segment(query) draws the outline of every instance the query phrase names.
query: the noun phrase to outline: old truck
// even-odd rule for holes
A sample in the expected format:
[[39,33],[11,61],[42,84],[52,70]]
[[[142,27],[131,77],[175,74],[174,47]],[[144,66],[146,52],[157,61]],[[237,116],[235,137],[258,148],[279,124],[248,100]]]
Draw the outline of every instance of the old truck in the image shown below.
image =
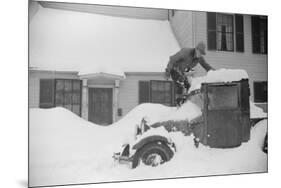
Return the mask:
[[142,134],[147,133],[155,128],[162,126],[169,132],[174,131],[180,131],[185,135],[194,135],[194,143],[197,148],[201,144],[214,148],[231,148],[239,146],[244,142],[250,141],[250,132],[251,126],[255,124],[260,119],[250,119],[250,103],[249,99],[250,93],[248,79],[240,79],[242,80],[229,82],[202,83],[200,90],[195,90],[185,96],[186,100],[190,100],[201,108],[202,115],[190,121],[167,121],[155,123],[151,125],[147,125],[145,120],[143,119],[141,123],[137,128],[137,136],[138,138],[136,142],[123,145],[121,152],[114,153],[113,158],[121,163],[127,163],[133,168],[137,167],[142,161],[145,165],[156,166],[170,160],[174,155],[176,151],[176,144],[167,136],[155,134],[145,134],[150,136],[141,137]]

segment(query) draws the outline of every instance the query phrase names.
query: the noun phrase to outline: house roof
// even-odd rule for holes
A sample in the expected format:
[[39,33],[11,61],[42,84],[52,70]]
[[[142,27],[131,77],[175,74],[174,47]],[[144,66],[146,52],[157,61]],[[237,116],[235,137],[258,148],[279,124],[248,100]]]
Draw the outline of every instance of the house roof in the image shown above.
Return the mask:
[[38,11],[31,21],[29,28],[29,42],[30,68],[38,70],[67,71],[77,71],[80,75],[93,73],[98,70],[111,70],[115,73],[130,72],[163,72],[169,59],[169,56],[178,51],[180,47],[175,38],[171,29],[168,21],[159,20],[137,19],[107,16],[103,15],[88,13],[69,11],[39,7]]
[[73,3],[57,2],[43,1],[39,1],[39,3],[42,7],[46,8],[50,8],[62,10],[69,10],[79,12],[83,12],[100,14],[114,16],[131,18],[148,19],[163,20],[167,20],[168,18],[168,9],[152,8],[147,8],[141,7],[143,8],[135,7],[120,6],[112,5],[114,6],[106,5],[89,4],[83,3]]

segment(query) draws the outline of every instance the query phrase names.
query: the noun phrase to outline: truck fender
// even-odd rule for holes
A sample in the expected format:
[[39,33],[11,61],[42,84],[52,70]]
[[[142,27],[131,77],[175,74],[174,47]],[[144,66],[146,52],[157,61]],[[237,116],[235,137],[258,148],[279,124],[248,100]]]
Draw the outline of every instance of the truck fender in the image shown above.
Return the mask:
[[167,144],[167,146],[172,145],[170,144],[174,145],[174,144],[169,142],[169,140],[165,137],[158,135],[155,135],[151,136],[144,138],[137,143],[132,147],[132,149],[137,150],[141,148],[145,145],[149,143],[161,141],[159,142],[163,142]]

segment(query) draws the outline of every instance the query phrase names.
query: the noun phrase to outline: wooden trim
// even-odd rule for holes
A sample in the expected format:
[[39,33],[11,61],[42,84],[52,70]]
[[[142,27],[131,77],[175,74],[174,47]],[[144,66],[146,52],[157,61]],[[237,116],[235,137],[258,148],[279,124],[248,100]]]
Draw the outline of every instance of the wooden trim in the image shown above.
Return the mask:
[[[80,72],[76,71],[60,71],[50,70],[46,70],[32,69],[32,67],[29,67],[29,72],[38,72],[36,73],[44,72],[49,73],[47,72],[54,74],[71,74],[77,76],[77,79],[88,79],[83,77],[84,76],[79,76],[78,73]],[[125,76],[127,75],[131,76],[129,75],[146,75],[144,76],[149,75],[164,75],[164,69],[163,71],[155,72],[150,72],[146,71],[142,72],[134,71],[128,71],[124,72]],[[64,79],[63,77],[62,79]],[[164,80],[164,77],[163,78]]]
[[[158,76],[159,75],[160,76],[165,74],[163,73],[165,73],[163,69],[163,72],[132,72],[134,71],[130,72],[125,72],[125,75],[128,76],[133,76],[131,75],[135,76],[133,75],[143,76],[154,75],[152,76],[157,75]],[[164,77],[163,75],[163,80],[164,78]]]
[[62,71],[50,70],[46,70],[38,69],[34,67],[29,67],[29,70],[27,71],[32,72],[47,72],[55,74],[57,73],[58,74],[73,74],[78,76],[78,71]]
[[91,84],[86,86],[89,88],[114,88],[114,85],[101,85],[95,84]]
[[91,73],[93,74],[88,74],[80,75],[78,76],[82,79],[89,79],[98,78],[98,77],[105,78],[103,77],[115,80],[117,79],[120,80],[125,79],[125,75],[123,76],[111,74],[105,73]]

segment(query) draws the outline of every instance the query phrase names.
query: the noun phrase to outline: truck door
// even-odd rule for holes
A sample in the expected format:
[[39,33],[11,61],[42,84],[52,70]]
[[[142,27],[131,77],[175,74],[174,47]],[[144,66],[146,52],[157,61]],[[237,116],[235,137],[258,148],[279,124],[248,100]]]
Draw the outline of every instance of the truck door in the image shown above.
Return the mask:
[[204,110],[205,114],[205,121],[207,129],[207,142],[210,147],[223,148],[235,147],[241,145],[242,135],[241,112],[239,106],[239,100],[240,96],[239,83],[232,83],[230,84],[208,84],[205,88],[207,92],[205,92],[205,106]]

